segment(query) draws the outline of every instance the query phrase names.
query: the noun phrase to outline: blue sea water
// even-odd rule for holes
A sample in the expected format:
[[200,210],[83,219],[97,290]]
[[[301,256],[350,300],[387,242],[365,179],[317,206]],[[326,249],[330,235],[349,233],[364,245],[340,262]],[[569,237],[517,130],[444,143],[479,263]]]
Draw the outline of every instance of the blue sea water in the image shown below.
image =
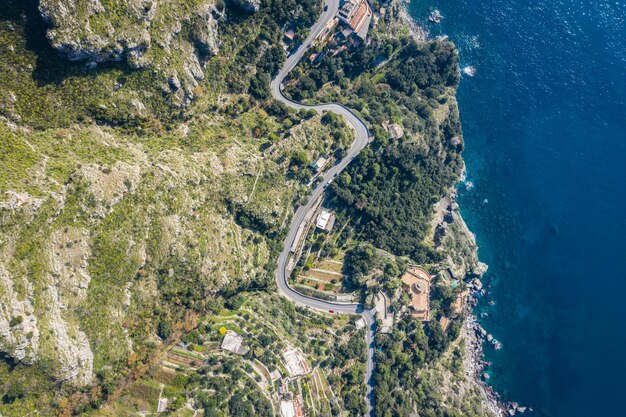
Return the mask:
[[[469,179],[476,187],[460,193],[461,212],[478,239],[480,258],[491,266],[485,280],[491,285],[490,293],[482,300],[478,311],[490,314],[481,320],[484,327],[505,345],[499,352],[486,348],[486,359],[492,362],[490,383],[506,398],[534,408],[536,416],[571,417],[626,416],[626,196],[626,0],[481,0],[413,0],[408,8],[415,19],[429,26],[432,35],[446,34],[458,45],[462,65],[476,66],[476,77],[463,77],[458,94],[466,147],[465,156]],[[445,17],[439,26],[426,23],[430,8],[438,8]]]

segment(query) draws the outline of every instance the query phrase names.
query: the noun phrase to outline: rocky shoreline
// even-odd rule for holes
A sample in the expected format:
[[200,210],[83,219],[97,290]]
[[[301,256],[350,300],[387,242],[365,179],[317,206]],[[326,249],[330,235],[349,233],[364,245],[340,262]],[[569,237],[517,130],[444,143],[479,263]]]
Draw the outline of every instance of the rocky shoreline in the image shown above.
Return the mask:
[[528,409],[513,402],[504,402],[500,396],[488,383],[489,375],[486,371],[491,364],[484,360],[484,346],[490,346],[495,350],[501,349],[501,343],[484,329],[480,324],[477,317],[474,313],[479,298],[488,295],[488,290],[483,283],[482,278],[488,269],[487,265],[479,261],[474,236],[461,216],[456,198],[456,191],[452,190],[450,194],[439,201],[434,207],[435,212],[431,226],[435,233],[435,249],[446,252],[451,251],[455,254],[451,256],[449,252],[444,262],[448,271],[456,277],[462,277],[469,294],[464,308],[465,316],[461,330],[461,336],[465,342],[463,361],[466,377],[479,389],[485,410],[492,416],[513,416],[524,412]]
[[408,2],[397,1],[400,5],[398,14],[401,21],[403,21],[409,29],[411,34],[415,40],[419,42],[424,41],[428,38],[429,32],[424,27],[420,25],[410,16],[406,7]]
[[483,341],[476,333],[474,327],[477,323],[476,318],[473,314],[469,314],[465,320],[461,331],[461,335],[465,342],[465,349],[463,361],[466,375],[474,380],[480,391],[483,398],[485,407],[490,414],[494,416],[504,416],[506,412],[506,406],[501,402],[497,393],[489,386],[484,381],[482,376],[488,364],[483,358]]
[[[505,402],[497,392],[487,383],[489,375],[486,371],[490,363],[484,360],[483,346],[486,341],[495,349],[501,349],[501,343],[482,328],[473,312],[478,302],[477,297],[484,295],[486,292],[480,279],[487,270],[488,266],[478,260],[478,254],[474,236],[461,216],[456,198],[456,190],[452,190],[449,196],[445,197],[435,205],[435,219],[433,225],[435,232],[435,240],[441,231],[440,227],[445,227],[446,220],[456,223],[459,230],[454,232],[456,240],[461,237],[471,243],[469,247],[471,254],[465,257],[466,265],[461,265],[465,268],[466,283],[470,292],[470,297],[465,307],[466,315],[461,332],[461,336],[465,342],[465,350],[463,360],[466,376],[472,380],[479,389],[487,412],[493,416],[512,416],[520,414],[532,409],[522,406],[515,402]],[[429,34],[428,30],[413,19],[406,8],[408,2],[398,0],[399,8],[398,16],[409,29],[411,34],[416,41],[424,41],[428,39]]]
[[[491,364],[484,360],[483,347],[485,341],[491,342],[489,336],[479,323],[476,316],[470,311],[466,317],[461,331],[461,335],[465,342],[465,349],[463,361],[466,375],[474,380],[480,391],[484,401],[485,407],[490,414],[494,416],[512,416],[525,413],[527,410],[533,411],[527,407],[522,406],[515,402],[507,402],[503,401],[499,394],[486,382],[489,380],[489,374],[485,371]],[[468,304],[468,310],[472,309],[476,306],[477,300],[474,293]]]

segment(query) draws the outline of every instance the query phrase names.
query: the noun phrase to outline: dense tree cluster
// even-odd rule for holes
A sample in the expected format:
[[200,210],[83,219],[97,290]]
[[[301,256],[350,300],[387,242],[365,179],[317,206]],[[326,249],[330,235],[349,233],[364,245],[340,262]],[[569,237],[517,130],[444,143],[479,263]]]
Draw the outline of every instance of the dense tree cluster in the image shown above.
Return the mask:
[[418,262],[437,260],[437,254],[421,244],[428,229],[432,206],[444,193],[446,189],[456,178],[458,171],[429,155],[424,155],[420,146],[412,142],[403,140],[392,143],[376,152],[371,149],[365,149],[348,169],[346,175],[341,175],[331,186],[333,203],[337,206],[354,215],[356,226],[364,238],[378,247],[399,255],[410,255],[412,259]]
[[404,48],[396,58],[402,62],[403,66],[394,66],[385,74],[385,80],[394,90],[399,91],[407,95],[411,95],[417,90],[438,89],[457,85],[459,81],[458,62],[458,57],[452,44],[447,42],[431,42],[423,46],[412,42]]
[[378,294],[381,290],[387,293],[390,297],[394,297],[396,289],[399,287],[399,277],[402,271],[406,270],[407,266],[408,258],[399,258],[380,253],[370,243],[364,243],[356,246],[346,252],[344,273],[350,277],[350,283],[362,290],[363,299],[368,303],[371,301],[370,295]]
[[418,411],[420,416],[429,417],[449,417],[463,415],[467,417],[479,417],[476,413],[470,410],[457,411],[453,408],[443,407],[438,387],[431,385],[427,378],[420,376],[422,366],[426,363],[437,359],[444,351],[456,335],[449,336],[444,333],[437,321],[432,321],[425,325],[418,321],[406,316],[397,326],[391,334],[378,334],[376,341],[377,346],[375,379],[376,383],[375,396],[376,404],[384,404],[384,407],[375,407],[376,417],[407,416]]
[[185,385],[186,390],[193,390],[193,396],[196,406],[204,409],[204,416],[262,417],[274,415],[271,403],[259,390],[258,386],[241,368],[237,360],[231,359],[222,362],[214,360],[209,361],[208,366],[203,367],[196,373],[191,374]]
[[361,416],[366,414],[367,407],[365,401],[365,387],[363,383],[365,374],[366,348],[364,337],[364,331],[360,331],[353,334],[348,341],[337,345],[333,346],[331,350],[331,359],[321,363],[322,367],[331,367],[334,369],[344,369],[341,373],[331,373],[328,379],[335,390],[340,392],[344,403],[344,407],[351,417]]

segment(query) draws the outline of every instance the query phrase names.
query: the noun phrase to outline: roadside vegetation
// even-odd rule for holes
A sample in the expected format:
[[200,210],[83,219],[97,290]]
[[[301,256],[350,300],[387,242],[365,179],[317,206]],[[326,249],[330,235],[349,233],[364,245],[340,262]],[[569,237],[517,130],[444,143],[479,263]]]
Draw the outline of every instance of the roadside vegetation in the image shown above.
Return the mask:
[[[325,205],[334,211],[341,228],[338,248],[345,253],[345,274],[362,301],[369,307],[374,305],[374,297],[382,290],[390,300],[390,312],[396,313],[396,321],[388,333],[378,332],[376,337],[375,414],[381,417],[416,414],[423,416],[473,416],[484,415],[478,390],[463,374],[463,344],[459,337],[462,316],[455,315],[453,303],[463,286],[454,287],[438,273],[444,268],[444,254],[434,249],[432,243],[432,227],[433,205],[449,193],[463,170],[462,152],[463,141],[455,95],[459,78],[458,57],[454,45],[444,40],[415,41],[398,20],[398,1],[386,4],[386,14],[373,29],[366,44],[344,47],[345,41],[341,35],[331,37],[324,47],[316,47],[321,59],[303,60],[293,72],[285,90],[292,98],[310,103],[339,102],[355,110],[368,124],[374,140],[332,184]],[[401,287],[400,276],[413,264],[424,265],[434,276],[430,297],[431,321],[423,323],[410,316],[406,310],[410,295]],[[443,317],[457,317],[442,327]]]

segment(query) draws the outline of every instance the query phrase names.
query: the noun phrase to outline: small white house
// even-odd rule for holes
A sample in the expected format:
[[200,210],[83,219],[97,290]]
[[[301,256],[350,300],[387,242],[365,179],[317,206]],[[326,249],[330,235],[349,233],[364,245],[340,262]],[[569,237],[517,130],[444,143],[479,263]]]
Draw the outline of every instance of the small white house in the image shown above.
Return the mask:
[[280,406],[281,417],[295,417],[295,412],[294,401],[290,400],[291,401],[281,401]]
[[321,210],[323,211],[317,217],[316,227],[325,231],[331,231],[335,221],[335,215],[330,212],[325,210]]
[[247,353],[249,349],[244,345],[244,341],[242,336],[234,332],[235,331],[228,330],[224,336],[221,344],[221,348],[236,354],[243,355]]
[[316,171],[314,172],[318,172],[320,171],[328,164],[328,160],[327,159],[323,157],[320,157],[313,163],[312,168]]

